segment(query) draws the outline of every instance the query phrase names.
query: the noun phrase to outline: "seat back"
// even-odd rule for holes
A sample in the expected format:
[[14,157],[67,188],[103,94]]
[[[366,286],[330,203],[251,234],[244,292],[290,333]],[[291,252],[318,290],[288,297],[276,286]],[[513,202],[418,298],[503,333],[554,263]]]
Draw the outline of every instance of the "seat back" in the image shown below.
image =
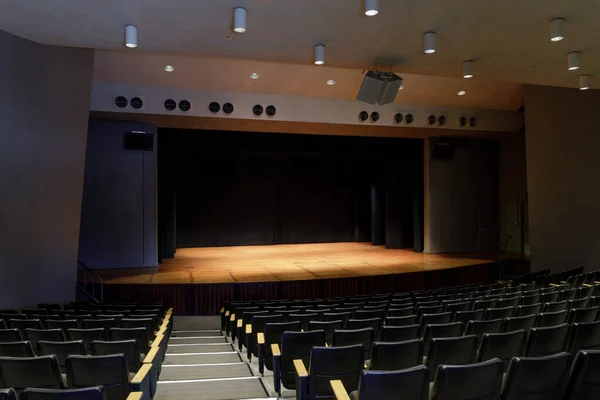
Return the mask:
[[543,305],[542,303],[535,303],[537,304],[521,305],[517,306],[516,313],[515,311],[515,316],[522,316],[540,313]]
[[411,325],[403,326],[383,326],[380,337],[380,342],[398,342],[416,339],[419,338],[420,326],[421,325],[415,324]]
[[542,311],[545,312],[553,312],[565,310],[568,308],[568,301],[564,300],[566,301],[558,302],[547,302],[543,304]]
[[549,327],[540,327],[532,328],[529,333],[527,346],[525,353],[527,357],[540,357],[547,356],[567,351],[568,341],[569,325],[567,324],[560,325]]
[[415,311],[413,306],[409,306],[407,307],[395,308],[391,308],[388,312],[388,317],[400,317],[407,316],[415,314]]
[[22,341],[23,339],[22,335],[18,329],[0,329],[0,343],[3,342],[11,342]]
[[101,319],[83,319],[82,324],[84,329],[95,329],[99,328],[104,329],[105,332],[108,332],[109,329],[117,326],[117,320],[112,318],[103,318]]
[[454,312],[452,313],[459,311],[470,311],[472,306],[471,307],[471,302],[467,301],[463,302],[458,302],[446,304],[445,309],[446,312]]
[[65,341],[65,337],[63,331],[60,329],[49,329],[45,330],[31,329],[25,329],[24,335],[26,339],[30,341],[32,346],[37,349],[37,344],[40,340],[60,342],[61,341]]
[[151,318],[123,318],[121,321],[121,328],[138,328],[142,327],[146,329],[148,339],[151,340],[154,338],[154,335],[157,328],[155,321]]
[[[480,310],[466,311],[459,311],[454,314],[454,322],[461,322],[466,325],[467,324],[469,320],[483,320],[485,310],[481,309]],[[432,374],[435,374],[435,371],[432,371]]]
[[502,330],[505,332],[509,332],[518,330],[522,330],[529,331],[529,329],[533,328],[536,320],[536,314],[531,314],[533,315],[529,315],[523,316],[506,318],[503,322],[503,326]]
[[577,353],[574,361],[569,382],[568,382],[565,400],[596,400],[600,398],[600,351],[596,350],[582,350]]
[[355,312],[353,318],[358,319],[374,319],[372,318],[382,319],[385,317],[386,313],[386,309],[384,308],[379,308],[377,309],[367,309],[359,310]]
[[363,369],[364,361],[364,351],[362,345],[351,345],[353,346],[333,347],[313,347],[310,356],[308,384],[308,398],[311,400],[316,399],[329,398],[333,399],[333,391],[330,384],[330,380],[341,380],[347,391],[353,391],[358,389],[360,374]]
[[540,303],[540,295],[539,293],[537,294],[525,295],[520,298],[520,305],[530,305]]
[[37,355],[49,355],[53,354],[57,357],[61,371],[66,372],[66,360],[69,355],[87,355],[86,349],[83,340],[79,340],[75,341],[60,342],[44,341],[39,341],[37,344]]
[[410,316],[396,317],[389,317],[386,319],[384,324],[387,326],[404,326],[413,325],[417,323],[417,316],[415,315],[408,315]]
[[423,339],[425,347],[424,352],[427,353],[430,340],[433,338],[446,337],[455,337],[459,336],[463,333],[464,325],[462,322],[453,322],[455,323],[439,324],[432,324],[426,325],[424,331],[423,335]]
[[[438,370],[438,366],[443,364],[452,365],[460,365],[472,363],[475,359],[477,348],[477,337],[474,335],[466,335],[466,336],[451,338],[435,338],[431,340],[427,355],[427,359],[426,364],[433,373]],[[431,379],[435,379],[435,376],[431,376]]]
[[4,342],[0,343],[0,356],[5,357],[34,357],[35,355],[32,345],[29,341],[17,341],[15,342]]
[[495,299],[488,299],[486,300],[477,300],[473,302],[473,305],[472,310],[479,310],[481,309],[485,310],[489,308],[495,308],[497,304],[497,300]]
[[112,354],[114,355],[91,356],[70,355],[66,361],[68,386],[70,389],[83,388],[94,386],[103,386],[108,400],[125,400],[130,393],[129,376],[125,358],[122,354]]
[[356,345],[362,345],[363,347],[365,360],[370,357],[372,345],[374,341],[374,329],[370,327],[369,328],[365,328],[353,330],[334,330],[333,336],[332,347],[340,347]]
[[502,399],[537,400],[562,400],[565,391],[569,373],[570,355],[567,353],[560,353],[555,355],[546,357],[516,357],[511,360],[506,376],[501,398]]
[[310,321],[308,330],[314,331],[319,330],[323,330],[325,333],[326,342],[329,346],[333,340],[334,331],[343,329],[344,325],[343,321],[339,320],[335,321]]
[[429,314],[422,314],[419,323],[421,327],[421,335],[424,331],[426,325],[437,324],[446,324],[451,322],[452,314],[451,312],[443,312],[445,313]]
[[[6,388],[8,389],[0,389],[0,400],[19,400],[17,394],[14,389],[10,388]],[[21,400],[28,400],[25,398],[21,397]]]
[[598,314],[600,309],[600,306],[586,308],[574,309],[570,309],[567,321],[569,324],[576,323],[589,322],[593,322],[597,320]]
[[414,339],[402,342],[374,342],[372,348],[370,358],[369,370],[398,370],[408,368],[422,364],[424,352],[424,342],[420,339]]
[[342,329],[346,327],[349,320],[351,316],[351,312],[343,312],[339,313],[324,313],[323,316],[323,320],[324,322],[333,321],[342,321]]
[[19,329],[22,333],[26,329],[30,328],[31,329],[42,329],[42,322],[38,319],[10,319],[8,322],[8,327],[12,329]]
[[94,329],[68,329],[68,339],[71,341],[76,341],[83,340],[86,350],[91,350],[91,342],[94,340],[105,340],[106,336],[105,332],[103,328],[98,328]]
[[417,306],[417,310],[416,314],[418,319],[420,320],[421,316],[424,314],[439,314],[444,312],[445,306],[446,305],[440,305],[435,302],[437,304],[433,305],[421,306]]
[[0,357],[0,382],[5,387],[11,387],[19,392],[27,387],[63,389],[61,374],[56,356],[50,355],[51,356],[30,357]]
[[497,308],[487,308],[484,315],[484,319],[488,320],[501,319],[512,317],[516,311],[516,307],[510,307]]
[[477,358],[477,362],[481,362],[497,358],[503,361],[505,370],[507,369],[511,359],[516,356],[523,356],[524,354],[527,338],[527,332],[523,330],[519,330],[505,333],[487,333],[483,334],[480,345]]
[[296,321],[300,322],[302,330],[309,330],[309,325],[310,321],[317,321],[318,319],[318,315],[313,313],[307,313],[301,314],[293,313],[288,315],[288,322],[292,322]]
[[287,331],[283,333],[281,351],[281,382],[283,386],[289,389],[296,389],[296,373],[293,364],[293,360],[300,359],[303,361],[305,366],[310,364],[311,351],[313,347],[320,347],[325,346],[325,331],[321,330],[316,331],[296,332]]
[[476,321],[472,320],[467,323],[465,333],[467,335],[476,335],[479,343],[484,333],[497,333],[501,332],[503,321],[502,319],[494,319],[496,320]]
[[555,292],[541,293],[539,301],[542,303],[550,303],[557,302],[559,297],[559,292],[557,291],[553,291]]
[[568,350],[571,354],[575,354],[580,350],[588,349],[591,350],[600,350],[600,320],[595,322],[581,323],[573,323],[570,330]]
[[350,319],[347,326],[348,330],[354,330],[368,328],[372,328],[374,332],[374,340],[378,340],[380,336],[381,332],[381,327],[383,319],[375,318],[369,319]]
[[358,389],[358,398],[361,400],[373,400],[392,399],[399,398],[400,393],[403,400],[428,400],[430,370],[424,364],[407,369],[387,371],[378,371],[368,370],[362,371]]
[[140,355],[136,340],[122,340],[118,341],[93,341],[91,347],[91,354],[95,356],[117,354],[123,354],[127,364],[128,370],[132,372],[137,372],[141,366]]
[[515,296],[511,297],[505,297],[501,299],[498,300],[496,306],[497,308],[512,307],[516,307],[520,304],[519,303],[520,296]]
[[95,387],[91,387],[79,389],[43,389],[29,388],[23,391],[20,396],[20,400],[106,400],[103,386],[97,386]]
[[565,323],[567,319],[568,313],[567,309],[562,311],[542,313],[538,314],[535,322],[535,326],[540,327],[546,327],[559,325]]
[[111,328],[109,331],[109,340],[112,341],[135,340],[140,353],[147,354],[149,350],[149,339],[147,329],[143,327],[136,328]]
[[432,389],[432,400],[457,399],[497,399],[501,392],[504,368],[501,360],[497,359],[493,359],[481,363],[461,365],[440,365]]
[[73,319],[68,319],[70,320],[46,320],[45,323],[47,329],[62,329],[64,334],[66,336],[68,329],[79,329],[79,324],[77,320]]
[[267,369],[273,371],[273,359],[271,345],[273,344],[277,344],[282,347],[283,332],[300,332],[301,328],[300,322],[296,321],[297,322],[273,323],[266,324],[264,332],[265,340],[264,350],[265,354],[264,362]]

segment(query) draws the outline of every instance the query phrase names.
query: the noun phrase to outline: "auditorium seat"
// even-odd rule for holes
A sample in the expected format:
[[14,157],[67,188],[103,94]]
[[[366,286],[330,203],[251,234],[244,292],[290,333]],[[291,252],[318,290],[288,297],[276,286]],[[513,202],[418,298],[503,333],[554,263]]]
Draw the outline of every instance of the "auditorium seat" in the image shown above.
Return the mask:
[[420,325],[416,324],[411,325],[403,326],[383,326],[381,332],[380,338],[379,340],[383,342],[398,342],[410,340],[419,338]]
[[61,320],[67,319],[66,316],[70,314],[74,314],[76,313],[75,310],[67,310],[69,309],[61,310],[57,310],[55,309],[50,311],[50,314],[57,315],[58,315]]
[[596,350],[600,350],[600,321],[596,322],[578,323],[572,323],[569,339],[568,351],[572,354],[576,354],[580,350],[589,349]]
[[429,345],[429,343],[432,338],[449,337],[456,337],[462,335],[464,330],[464,324],[461,322],[453,322],[455,323],[433,324],[429,324],[425,326],[422,337],[424,342],[424,352],[427,353]]
[[342,307],[336,307],[335,309],[331,310],[323,311],[323,313],[327,312],[340,313],[344,313],[349,312],[350,314],[350,319],[354,319],[357,311],[361,309],[357,306],[352,306],[348,307],[344,306]]
[[471,303],[467,301],[468,302],[459,302],[447,304],[445,306],[445,312],[450,312],[454,313],[458,311],[470,311],[471,309]]
[[417,316],[415,315],[408,315],[410,316],[398,317],[389,317],[385,320],[384,324],[387,326],[404,326],[413,325],[417,323]]
[[43,315],[33,315],[29,318],[32,319],[38,319],[40,320],[42,324],[42,328],[44,329],[46,328],[46,324],[45,324],[47,320],[55,320],[59,319],[59,316],[56,314],[45,314]]
[[582,299],[577,299],[569,300],[568,303],[568,307],[566,308],[570,309],[587,308],[589,305],[590,299],[588,298],[580,298]]
[[140,327],[136,328],[112,328],[109,330],[108,339],[111,341],[134,340],[136,341],[140,353],[144,354],[148,354],[149,349],[150,345],[150,340],[146,328]]
[[567,324],[560,325],[549,327],[538,327],[532,328],[529,332],[528,341],[525,354],[528,357],[542,357],[567,351],[568,341],[569,325]]
[[431,340],[426,359],[426,364],[432,372],[431,379],[435,379],[435,373],[440,365],[444,364],[449,365],[460,365],[472,363],[476,359],[477,345],[477,337],[474,335],[466,335],[466,336],[451,338],[435,338]]
[[272,345],[277,344],[279,348],[281,348],[283,336],[283,333],[287,331],[292,332],[299,332],[301,328],[300,322],[287,322],[283,323],[269,323],[265,325],[264,335],[257,335],[257,341],[259,349],[259,372],[264,375],[264,367],[273,372],[273,360]]
[[11,342],[22,341],[23,339],[22,335],[18,329],[0,329],[0,342]]
[[477,362],[481,362],[496,358],[502,360],[504,364],[504,370],[508,369],[508,366],[512,357],[520,356],[524,355],[527,338],[527,332],[523,330],[502,333],[487,333],[483,334],[477,355]]
[[580,299],[587,298],[591,297],[594,293],[594,287],[590,286],[582,286],[576,289],[575,299]]
[[317,319],[317,314],[298,314],[294,313],[289,315],[288,320],[290,322],[292,322],[296,321],[300,322],[302,330],[309,330],[309,323],[312,321],[316,321]]
[[84,344],[82,340],[78,340],[76,341],[59,342],[45,341],[38,341],[36,351],[38,356],[43,355],[56,355],[60,368],[62,373],[66,374],[66,358],[70,355],[88,355]]
[[539,327],[546,327],[559,325],[565,323],[567,319],[568,313],[567,309],[562,311],[542,313],[537,314],[535,324],[534,326]]
[[596,400],[600,398],[600,351],[596,350],[582,350],[577,353],[571,369],[571,373],[567,388],[566,394],[564,400]]
[[123,354],[125,359],[130,376],[138,371],[142,363],[141,355],[136,340],[121,340],[119,341],[93,341],[91,345],[91,355],[98,356],[116,354]]
[[516,307],[504,307],[502,308],[489,308],[485,310],[484,319],[487,320],[502,319],[512,317],[516,311]]
[[497,399],[501,392],[504,368],[502,361],[498,359],[492,359],[481,363],[460,365],[440,365],[437,371],[436,377],[431,392],[431,400],[445,400],[468,399],[472,400],[483,399]]
[[424,348],[424,343],[420,338],[401,342],[374,342],[372,348],[369,361],[369,370],[397,370],[411,367],[423,364]]
[[497,300],[495,299],[489,299],[487,300],[477,300],[473,302],[473,305],[472,310],[485,310],[489,308],[495,308],[497,304]]
[[498,300],[496,306],[497,308],[512,307],[517,307],[519,304],[520,296],[518,296],[506,297],[503,298]]
[[[19,400],[17,394],[15,390],[11,388],[7,388],[5,389],[0,389],[0,400]],[[27,400],[27,398],[25,398],[21,397],[21,400]]]
[[23,391],[20,396],[20,400],[106,400],[103,386],[96,386],[94,387],[90,387],[79,389],[46,389],[28,388]]
[[339,347],[350,346],[359,344],[363,346],[365,360],[369,359],[371,351],[372,345],[375,339],[374,333],[374,329],[369,327],[370,328],[365,328],[353,330],[341,330],[337,329],[333,332],[332,347]]
[[553,291],[555,292],[541,293],[540,296],[539,302],[544,303],[542,304],[549,303],[558,302],[559,294],[557,291]]
[[417,318],[419,321],[423,314],[437,314],[444,313],[444,310],[445,306],[443,305],[432,305],[422,306],[418,305],[416,311]]
[[40,319],[10,319],[8,322],[8,327],[12,329],[19,329],[23,333],[24,330],[28,328],[33,329],[43,329]]
[[106,333],[103,328],[99,328],[95,329],[68,329],[67,334],[69,341],[76,341],[81,340],[83,341],[87,351],[91,351],[91,342],[94,340],[106,340]]
[[334,380],[330,381],[336,400],[345,400],[349,398],[353,400],[383,400],[399,398],[399,394],[403,400],[427,400],[429,391],[429,380],[430,370],[426,367],[421,365],[403,370],[387,371],[362,371],[360,377],[358,390],[352,392],[347,396],[347,389],[340,380]]
[[465,330],[465,335],[476,335],[478,343],[480,342],[482,337],[484,333],[500,333],[502,328],[503,320],[501,319],[497,319],[493,320],[470,320],[467,324]]
[[524,295],[520,298],[519,305],[526,306],[540,303],[540,295],[538,294],[533,294],[529,295]]
[[454,317],[453,322],[461,322],[466,325],[467,324],[469,320],[483,320],[485,310],[481,309],[480,310],[466,311],[459,311],[455,313]]
[[571,300],[575,299],[575,298],[577,291],[576,289],[566,289],[568,290],[563,290],[559,292],[559,301],[567,300]]
[[554,400],[561,400],[566,388],[567,380],[569,375],[570,357],[569,353],[560,353],[551,356],[543,357],[516,357],[511,360],[505,379],[504,385],[500,399],[505,400],[539,400],[543,399]]
[[[236,336],[238,340],[238,351],[242,351],[243,346],[247,347],[246,340],[246,326],[252,323],[253,318],[256,316],[266,316],[271,313],[268,311],[265,310],[261,311],[246,312],[237,320],[236,329],[237,329]],[[124,319],[120,327],[127,328],[134,328],[145,327],[148,333],[148,339],[153,340],[156,327],[152,319],[136,320],[138,319]]]
[[254,317],[251,324],[245,327],[246,331],[247,357],[250,362],[253,354],[257,358],[259,354],[259,350],[257,342],[257,334],[262,333],[264,338],[265,327],[269,323],[283,323],[283,318],[281,314],[271,314],[269,315],[259,315]]
[[27,387],[60,389],[64,387],[57,358],[53,355],[43,356],[26,358],[18,357],[0,357],[0,381],[4,387],[11,387],[20,392]]
[[387,317],[400,317],[414,315],[415,311],[413,306],[407,306],[409,307],[395,308],[391,308],[388,312]]
[[334,321],[342,321],[342,328],[340,329],[345,329],[351,316],[351,312],[345,312],[339,313],[335,312],[333,313],[325,313],[323,316],[323,322]]
[[533,314],[537,314],[541,312],[543,304],[541,303],[535,303],[537,304],[523,305],[518,305],[515,314],[515,316],[519,317],[520,316],[524,316]]
[[503,326],[502,330],[505,332],[509,332],[518,330],[522,330],[529,331],[529,329],[533,328],[536,320],[536,314],[530,314],[532,315],[527,315],[515,317],[506,318],[503,322]]
[[594,307],[575,309],[577,308],[570,309],[567,321],[569,324],[578,323],[589,322],[593,322],[597,320],[600,308],[599,306]]
[[419,323],[421,328],[420,329],[421,335],[423,334],[426,325],[437,324],[446,324],[451,322],[452,314],[451,312],[443,312],[445,313],[429,314],[422,314]]
[[81,322],[84,329],[103,329],[107,333],[109,329],[117,326],[117,321],[112,318],[104,318],[100,319],[85,319]]
[[568,308],[568,301],[564,300],[566,301],[556,302],[548,302],[544,303],[542,308],[542,312],[555,312],[565,310],[569,309]]
[[381,327],[383,319],[375,318],[369,319],[350,319],[347,326],[348,330],[352,330],[368,328],[372,328],[374,332],[374,340],[379,340],[381,332]]
[[296,390],[296,372],[294,366],[294,360],[300,359],[305,365],[309,365],[312,348],[325,346],[325,332],[322,330],[318,331],[298,332],[283,332],[281,349],[277,343],[272,343],[273,365],[273,382],[275,390],[281,397],[281,385],[287,389],[292,390]]
[[83,325],[83,320],[87,319],[91,319],[94,317],[90,314],[66,314],[64,317],[65,320],[75,320],[78,322],[80,329]]
[[377,309],[364,309],[356,311],[353,318],[358,319],[371,319],[375,318],[382,319],[385,317],[386,313],[386,309],[384,308],[381,308]]
[[30,341],[33,348],[37,348],[37,343],[41,340],[47,341],[64,342],[65,340],[65,335],[61,329],[48,329],[44,330],[32,329],[25,329],[24,334],[25,339]]
[[68,329],[79,329],[79,325],[78,321],[74,319],[69,319],[71,320],[46,320],[45,323],[46,329],[61,329],[66,336]]
[[313,347],[311,351],[308,371],[306,365],[300,358],[293,361],[296,374],[298,378],[296,390],[296,399],[301,400],[312,400],[334,398],[333,390],[330,384],[330,380],[337,380],[341,381],[347,391],[353,391],[357,390],[360,376],[364,364],[363,349],[361,345],[353,345],[355,346],[335,347]]
[[322,330],[325,332],[326,344],[331,345],[333,340],[334,332],[335,330],[339,330],[344,329],[343,321],[339,320],[335,321],[310,321],[308,329],[310,331]]
[[32,319],[31,316],[34,315],[41,315],[48,314],[48,310],[39,308],[33,309],[23,308],[22,310],[21,308],[21,313],[27,316],[28,319]]
[[29,341],[17,341],[15,342],[4,342],[0,343],[0,357],[34,357],[35,355],[32,345]]

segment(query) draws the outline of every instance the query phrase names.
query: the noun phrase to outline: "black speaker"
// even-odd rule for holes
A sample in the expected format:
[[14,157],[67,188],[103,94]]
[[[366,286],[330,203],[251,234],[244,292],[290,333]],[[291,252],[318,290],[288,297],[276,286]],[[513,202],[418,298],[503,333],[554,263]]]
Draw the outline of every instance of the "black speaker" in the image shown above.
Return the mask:
[[452,143],[446,142],[439,142],[434,144],[432,152],[432,159],[446,160],[454,158],[455,147]]
[[153,151],[154,139],[154,135],[143,132],[132,132],[124,132],[124,150],[132,150]]

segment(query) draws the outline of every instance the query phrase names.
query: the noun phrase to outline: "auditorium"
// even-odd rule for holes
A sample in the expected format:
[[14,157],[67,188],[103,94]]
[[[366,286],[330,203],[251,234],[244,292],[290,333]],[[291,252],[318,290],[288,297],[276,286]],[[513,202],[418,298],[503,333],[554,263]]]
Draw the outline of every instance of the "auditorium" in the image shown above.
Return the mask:
[[593,181],[600,173],[600,128],[594,126],[600,101],[600,51],[596,30],[600,4],[592,1],[356,0],[2,0],[0,8],[0,400],[593,400],[600,399],[600,189]]

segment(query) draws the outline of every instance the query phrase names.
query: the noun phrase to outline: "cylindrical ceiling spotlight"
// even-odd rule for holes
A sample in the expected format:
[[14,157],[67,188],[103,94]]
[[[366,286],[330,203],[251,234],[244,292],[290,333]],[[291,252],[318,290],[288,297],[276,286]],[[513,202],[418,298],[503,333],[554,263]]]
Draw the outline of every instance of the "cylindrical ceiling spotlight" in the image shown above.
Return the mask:
[[323,65],[325,62],[325,46],[320,44],[315,46],[314,50],[315,54],[315,64],[319,65]]
[[580,90],[587,90],[590,88],[589,77],[591,76],[587,75],[581,75],[579,78],[579,82]]
[[550,21],[551,29],[551,33],[550,40],[554,42],[560,41],[564,39],[564,19],[560,18],[558,18]]
[[374,16],[378,14],[378,0],[365,0],[365,14],[368,16]]
[[424,38],[424,52],[427,54],[431,54],[435,53],[435,40],[436,34],[433,32],[426,32]]
[[467,79],[473,78],[473,61],[469,60],[463,62],[463,77]]
[[568,70],[571,71],[579,69],[580,66],[579,61],[579,53],[577,52],[570,52],[572,53],[568,53]]
[[238,33],[242,33],[246,32],[246,16],[247,12],[245,8],[244,8],[239,7],[234,9],[234,31]]
[[132,25],[126,25],[125,28],[125,46],[129,48],[135,48],[138,46],[137,35],[137,30],[136,26]]

